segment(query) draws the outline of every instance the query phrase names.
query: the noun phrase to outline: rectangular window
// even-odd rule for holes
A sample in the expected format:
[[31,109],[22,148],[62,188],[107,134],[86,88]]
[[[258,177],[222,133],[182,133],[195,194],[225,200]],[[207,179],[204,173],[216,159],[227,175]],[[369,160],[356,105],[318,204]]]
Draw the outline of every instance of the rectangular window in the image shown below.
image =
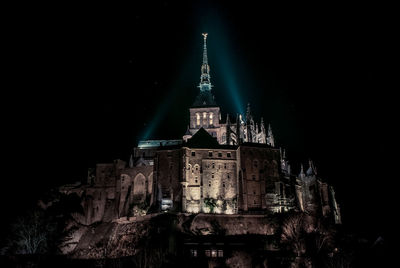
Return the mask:
[[210,257],[211,255],[211,251],[209,250],[205,250],[205,255],[206,257]]
[[193,150],[191,153],[191,156],[195,156],[195,152]]
[[210,151],[208,154],[209,157],[212,157],[213,155],[212,151],[211,153]]
[[222,153],[220,151],[218,154],[218,157],[222,157]]
[[193,257],[197,257],[197,250],[195,249],[191,249],[190,253],[191,251],[191,256]]
[[211,250],[211,256],[212,258],[216,258],[217,256],[217,250]]
[[231,153],[229,151],[227,154],[227,157],[231,158],[229,157],[231,157]]
[[223,257],[223,250],[218,250],[218,257]]

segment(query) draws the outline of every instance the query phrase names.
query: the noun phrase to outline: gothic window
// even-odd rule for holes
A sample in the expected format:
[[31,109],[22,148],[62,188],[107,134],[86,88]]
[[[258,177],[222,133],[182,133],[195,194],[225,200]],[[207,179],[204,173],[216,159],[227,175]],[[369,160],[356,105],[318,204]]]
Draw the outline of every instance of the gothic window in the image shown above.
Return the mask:
[[213,125],[213,113],[210,113],[209,118],[209,124],[212,125]]
[[198,127],[200,124],[200,114],[198,113],[196,113],[196,123]]

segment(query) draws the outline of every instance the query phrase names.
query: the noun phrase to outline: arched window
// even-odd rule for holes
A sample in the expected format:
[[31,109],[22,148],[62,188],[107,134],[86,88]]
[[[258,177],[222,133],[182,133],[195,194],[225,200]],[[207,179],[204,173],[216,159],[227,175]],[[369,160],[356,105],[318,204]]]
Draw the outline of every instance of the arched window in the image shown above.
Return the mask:
[[203,112],[203,119],[206,119],[207,117],[207,113],[205,112]]
[[209,118],[209,124],[212,125],[213,125],[213,113],[210,113]]
[[200,114],[198,113],[196,113],[196,125],[199,126],[200,124]]

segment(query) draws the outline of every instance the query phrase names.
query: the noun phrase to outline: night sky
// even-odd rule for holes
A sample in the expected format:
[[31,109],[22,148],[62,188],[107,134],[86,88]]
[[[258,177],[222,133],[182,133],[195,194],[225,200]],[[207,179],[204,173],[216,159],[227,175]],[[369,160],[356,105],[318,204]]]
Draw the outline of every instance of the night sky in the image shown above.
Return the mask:
[[3,155],[6,159],[1,190],[1,207],[10,220],[19,215],[49,188],[84,179],[88,167],[119,158],[127,160],[132,149],[142,137],[166,139],[181,138],[188,124],[188,110],[198,91],[202,53],[202,32],[208,32],[208,54],[214,93],[225,121],[226,113],[234,115],[250,103],[255,117],[271,124],[278,146],[285,147],[293,170],[297,173],[301,162],[305,164],[311,157],[317,165],[320,176],[335,187],[343,215],[344,224],[371,237],[386,233],[397,171],[392,157],[394,137],[391,130],[399,121],[394,115],[394,99],[390,95],[397,88],[390,81],[394,76],[392,48],[395,35],[391,30],[394,20],[389,7],[365,5],[343,6],[279,6],[265,5],[224,2],[173,3],[165,2],[126,7],[92,6],[52,6],[16,7],[5,26],[5,81],[2,92],[3,130],[5,134]]

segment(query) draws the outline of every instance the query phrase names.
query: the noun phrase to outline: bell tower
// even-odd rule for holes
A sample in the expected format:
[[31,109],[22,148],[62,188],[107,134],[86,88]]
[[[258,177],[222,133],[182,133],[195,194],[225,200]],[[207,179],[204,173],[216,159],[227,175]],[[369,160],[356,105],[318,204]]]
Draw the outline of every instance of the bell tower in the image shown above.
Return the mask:
[[220,127],[220,118],[221,120],[220,110],[215,101],[213,94],[211,93],[212,87],[210,75],[210,67],[208,63],[207,48],[207,40],[208,34],[203,32],[203,61],[201,67],[201,73],[199,87],[199,92],[190,110],[190,120],[189,131],[193,136],[200,128],[204,128],[207,131],[220,142],[222,138]]

